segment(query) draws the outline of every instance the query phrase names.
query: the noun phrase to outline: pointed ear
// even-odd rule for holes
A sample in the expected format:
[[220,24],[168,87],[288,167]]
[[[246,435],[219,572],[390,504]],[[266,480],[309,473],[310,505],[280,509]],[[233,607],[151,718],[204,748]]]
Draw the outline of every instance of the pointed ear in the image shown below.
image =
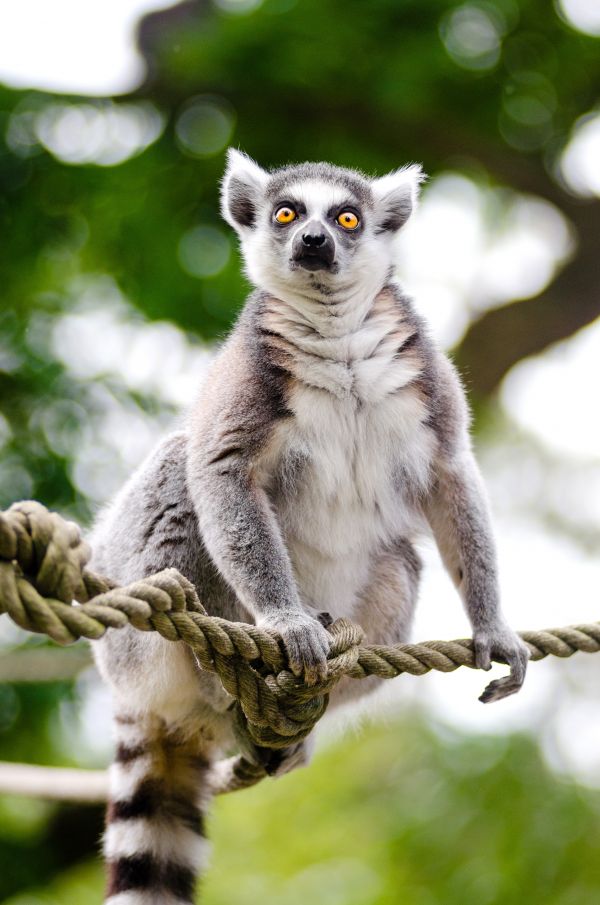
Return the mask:
[[221,211],[224,218],[237,232],[244,228],[251,228],[255,221],[257,205],[268,179],[268,174],[255,163],[249,156],[237,150],[230,148],[227,153],[227,165],[221,186]]
[[415,208],[417,201],[421,184],[426,178],[420,165],[412,164],[399,169],[372,181],[372,187],[375,198],[377,223],[376,228],[377,232],[394,232],[400,229],[406,222]]

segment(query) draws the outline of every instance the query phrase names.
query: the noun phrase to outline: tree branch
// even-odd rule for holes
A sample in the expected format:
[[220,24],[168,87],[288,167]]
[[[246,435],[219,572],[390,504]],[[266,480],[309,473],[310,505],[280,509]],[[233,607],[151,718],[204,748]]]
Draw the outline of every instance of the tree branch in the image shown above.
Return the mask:
[[47,767],[16,763],[0,762],[0,793],[55,800],[83,803],[98,803],[106,801],[108,796],[108,775],[106,771]]
[[92,659],[89,647],[85,646],[71,651],[53,648],[19,649],[0,653],[0,683],[11,682],[46,682],[67,680],[75,677],[84,669],[92,665]]
[[489,311],[471,325],[456,352],[456,362],[466,373],[466,382],[477,399],[491,394],[511,367],[525,357],[539,353],[555,342],[565,339],[600,316],[600,281],[598,236],[600,232],[600,204],[593,203],[578,208],[573,219],[579,238],[578,251],[572,261],[566,265],[555,280],[539,296]]

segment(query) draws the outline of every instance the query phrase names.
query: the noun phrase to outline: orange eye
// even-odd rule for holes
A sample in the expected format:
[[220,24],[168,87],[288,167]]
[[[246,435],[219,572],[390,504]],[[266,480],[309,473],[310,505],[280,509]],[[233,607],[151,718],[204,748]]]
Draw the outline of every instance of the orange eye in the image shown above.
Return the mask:
[[297,215],[296,211],[292,208],[288,206],[283,206],[276,211],[275,218],[278,223],[285,224],[291,223],[292,221],[296,219]]
[[345,229],[349,230],[353,230],[357,228],[359,224],[359,219],[353,212],[349,211],[344,211],[338,215],[337,220],[338,224],[342,226]]

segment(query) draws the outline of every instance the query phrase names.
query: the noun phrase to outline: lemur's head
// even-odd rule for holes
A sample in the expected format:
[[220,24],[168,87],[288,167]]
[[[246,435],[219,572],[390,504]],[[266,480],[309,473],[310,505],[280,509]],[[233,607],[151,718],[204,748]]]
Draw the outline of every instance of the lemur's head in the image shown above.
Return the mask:
[[255,285],[277,294],[287,291],[325,300],[333,294],[360,288],[377,291],[393,269],[393,238],[409,217],[415,205],[422,176],[420,166],[412,165],[395,171],[381,178],[370,179],[358,172],[325,163],[304,163],[267,172],[242,152],[230,149],[222,189],[222,214],[239,234],[248,277]]

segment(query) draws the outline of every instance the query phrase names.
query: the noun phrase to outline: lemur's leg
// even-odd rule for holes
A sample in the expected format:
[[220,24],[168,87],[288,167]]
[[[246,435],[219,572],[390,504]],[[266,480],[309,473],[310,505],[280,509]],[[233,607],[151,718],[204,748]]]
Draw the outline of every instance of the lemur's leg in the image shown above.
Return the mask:
[[106,905],[181,905],[194,902],[194,887],[199,872],[206,864],[208,844],[204,834],[203,818],[209,799],[208,776],[214,752],[212,733],[198,728],[189,736],[169,730],[163,721],[155,717],[137,716],[124,710],[116,712],[117,747],[115,759],[110,771],[110,792],[104,848],[108,871]]
[[[409,640],[418,594],[421,562],[411,543],[403,538],[374,561],[369,581],[363,590],[352,618],[365,630],[365,643],[391,645]],[[347,704],[375,691],[383,680],[373,677],[360,680],[348,678],[341,681],[331,693],[329,711],[343,704]],[[279,760],[276,771],[276,776],[307,764],[312,753],[313,739],[313,735],[298,745],[278,753]]]
[[[352,618],[365,630],[365,643],[388,645],[409,641],[417,601],[421,566],[420,558],[409,541],[401,539],[374,561],[369,581],[363,590]],[[331,694],[330,709],[369,694],[379,686],[382,680],[375,677],[360,680],[348,678],[341,681]]]

